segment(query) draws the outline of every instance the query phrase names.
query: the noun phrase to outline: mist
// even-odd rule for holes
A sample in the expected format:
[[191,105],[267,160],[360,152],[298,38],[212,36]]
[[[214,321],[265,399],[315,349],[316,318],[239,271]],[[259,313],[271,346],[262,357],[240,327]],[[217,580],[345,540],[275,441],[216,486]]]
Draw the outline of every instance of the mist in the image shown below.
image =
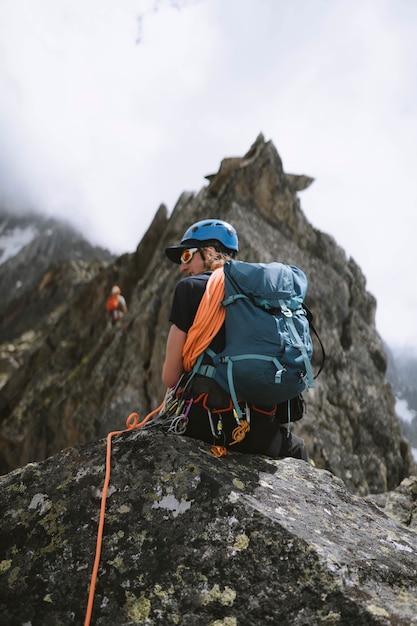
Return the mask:
[[0,202],[14,211],[31,210],[68,219],[93,243],[117,253],[134,251],[162,202],[171,212],[182,191],[199,191],[226,156],[242,156],[261,132],[275,144],[287,172],[312,176],[316,182],[300,195],[302,209],[313,225],[333,236],[366,275],[368,289],[378,299],[377,327],[388,344],[417,346],[417,332],[414,321],[417,299],[409,277],[417,256],[414,238],[417,192],[413,184],[417,141],[416,87],[417,43],[415,36],[417,6],[403,0],[339,0],[310,2],[306,0],[201,0],[173,2],[90,0],[80,3],[67,0],[13,0],[0,4]]

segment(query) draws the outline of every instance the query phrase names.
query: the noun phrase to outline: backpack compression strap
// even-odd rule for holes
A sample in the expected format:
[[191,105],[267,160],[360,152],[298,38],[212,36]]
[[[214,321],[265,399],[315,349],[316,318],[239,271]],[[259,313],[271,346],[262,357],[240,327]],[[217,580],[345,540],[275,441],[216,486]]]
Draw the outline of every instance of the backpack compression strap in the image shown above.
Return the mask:
[[280,301],[280,306],[282,314],[285,316],[288,330],[290,334],[293,345],[301,352],[306,371],[306,374],[304,378],[307,388],[311,388],[315,387],[315,383],[310,361],[305,347],[294,324],[292,311],[287,307],[283,301]]
[[273,363],[277,369],[275,376],[275,383],[281,383],[281,377],[285,369],[279,361],[274,357],[256,354],[244,354],[242,355],[238,355],[231,357],[224,357],[220,360],[224,363],[227,363],[227,377],[229,389],[234,408],[235,417],[240,420],[242,417],[242,413],[236,393],[233,378],[233,362],[241,360],[251,359],[255,359],[269,361]]

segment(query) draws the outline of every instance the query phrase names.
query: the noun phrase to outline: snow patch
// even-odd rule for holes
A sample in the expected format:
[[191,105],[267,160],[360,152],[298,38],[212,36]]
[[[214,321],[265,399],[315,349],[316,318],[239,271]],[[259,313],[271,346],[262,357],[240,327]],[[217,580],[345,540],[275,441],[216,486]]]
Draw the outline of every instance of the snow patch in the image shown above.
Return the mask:
[[395,409],[396,413],[401,420],[410,424],[416,416],[417,414],[415,410],[409,408],[407,401],[401,398],[396,398]]
[[37,229],[32,225],[25,227],[17,227],[12,230],[0,231],[0,264],[4,263],[9,259],[15,256],[39,234]]

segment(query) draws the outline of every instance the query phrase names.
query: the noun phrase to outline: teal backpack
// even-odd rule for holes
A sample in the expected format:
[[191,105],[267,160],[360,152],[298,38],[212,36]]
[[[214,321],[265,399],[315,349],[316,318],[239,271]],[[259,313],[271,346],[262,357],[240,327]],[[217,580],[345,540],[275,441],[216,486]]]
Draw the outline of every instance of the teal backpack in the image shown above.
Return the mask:
[[[212,378],[230,395],[238,418],[242,417],[239,400],[262,406],[281,403],[297,397],[304,389],[315,386],[310,360],[313,352],[313,348],[307,311],[303,304],[307,289],[307,279],[303,271],[294,266],[275,262],[267,264],[231,260],[224,265],[225,297],[222,304],[226,309],[225,327],[226,343],[224,350],[216,355],[210,348],[200,355],[192,371],[192,376],[197,374]],[[212,364],[203,364],[204,355],[210,355]]]

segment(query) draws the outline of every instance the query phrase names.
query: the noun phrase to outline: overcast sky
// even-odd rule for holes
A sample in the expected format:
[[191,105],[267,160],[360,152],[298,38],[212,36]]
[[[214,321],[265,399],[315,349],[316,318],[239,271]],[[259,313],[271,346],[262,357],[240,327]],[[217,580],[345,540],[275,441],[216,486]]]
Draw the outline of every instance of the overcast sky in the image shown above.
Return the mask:
[[412,344],[417,350],[416,208],[417,124],[417,1],[409,0],[119,0],[0,0],[0,198],[11,206],[31,206],[43,212],[71,219],[94,242],[119,253],[134,251],[161,203],[165,203],[171,212],[182,191],[199,191],[224,157],[244,155],[260,132],[276,146],[287,172],[312,176],[316,182],[300,195],[301,205],[311,224],[332,236],[363,269],[369,290],[378,299],[377,328],[384,339],[393,346]]

